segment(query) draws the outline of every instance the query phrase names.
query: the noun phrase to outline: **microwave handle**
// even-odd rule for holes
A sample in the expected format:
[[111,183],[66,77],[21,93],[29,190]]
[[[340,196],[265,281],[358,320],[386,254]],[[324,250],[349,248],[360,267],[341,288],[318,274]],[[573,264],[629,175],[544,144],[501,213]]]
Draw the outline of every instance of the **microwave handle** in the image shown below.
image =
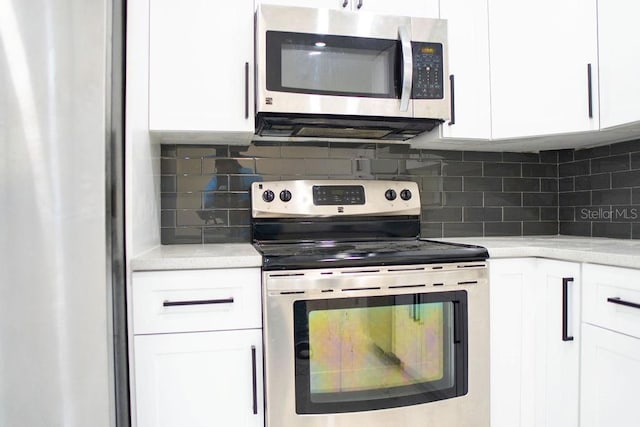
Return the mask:
[[410,98],[411,97],[413,64],[411,41],[410,30],[405,26],[401,26],[398,30],[402,51],[402,60],[403,74],[402,89],[400,103],[400,111],[408,111]]

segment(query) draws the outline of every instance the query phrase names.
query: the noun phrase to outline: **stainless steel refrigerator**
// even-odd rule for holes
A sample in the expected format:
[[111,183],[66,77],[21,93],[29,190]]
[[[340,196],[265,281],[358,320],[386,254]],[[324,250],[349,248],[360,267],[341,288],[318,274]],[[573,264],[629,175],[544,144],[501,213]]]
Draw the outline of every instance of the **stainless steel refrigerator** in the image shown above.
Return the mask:
[[93,427],[124,425],[128,422],[126,375],[126,335],[124,316],[122,193],[122,116],[123,0],[0,0],[0,427],[70,426]]

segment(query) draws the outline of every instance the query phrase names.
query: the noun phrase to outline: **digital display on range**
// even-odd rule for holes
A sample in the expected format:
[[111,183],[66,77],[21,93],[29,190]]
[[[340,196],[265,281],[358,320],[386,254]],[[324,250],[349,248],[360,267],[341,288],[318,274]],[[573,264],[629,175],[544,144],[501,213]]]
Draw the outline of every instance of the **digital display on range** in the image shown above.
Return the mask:
[[328,186],[313,186],[313,201],[314,205],[365,205],[365,195],[363,186],[339,185],[330,185]]

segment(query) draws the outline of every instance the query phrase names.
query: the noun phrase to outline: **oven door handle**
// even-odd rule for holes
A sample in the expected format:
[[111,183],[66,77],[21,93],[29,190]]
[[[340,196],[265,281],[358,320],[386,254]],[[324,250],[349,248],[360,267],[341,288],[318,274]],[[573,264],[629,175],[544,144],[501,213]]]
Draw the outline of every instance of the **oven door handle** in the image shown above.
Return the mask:
[[460,331],[460,327],[463,320],[459,301],[452,301],[453,305],[454,315],[453,340],[454,344],[460,344],[461,342]]
[[402,50],[402,68],[403,72],[402,89],[400,103],[400,111],[405,112],[409,110],[409,103],[411,95],[412,85],[413,62],[410,31],[407,26],[399,26],[398,32]]

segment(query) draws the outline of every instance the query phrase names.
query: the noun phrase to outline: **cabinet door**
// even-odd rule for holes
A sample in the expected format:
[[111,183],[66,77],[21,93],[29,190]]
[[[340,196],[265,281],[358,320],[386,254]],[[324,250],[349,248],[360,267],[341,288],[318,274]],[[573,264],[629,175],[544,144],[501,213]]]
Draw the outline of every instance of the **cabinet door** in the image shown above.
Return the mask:
[[579,264],[568,262],[540,259],[536,261],[536,279],[533,284],[535,295],[535,351],[534,378],[535,427],[579,427],[579,403],[580,347],[581,341],[580,330],[581,312],[580,301],[581,285]]
[[255,0],[256,7],[260,4],[270,4],[286,6],[292,6],[305,7],[318,8],[341,9],[351,10],[351,0]]
[[[533,136],[594,130],[599,128],[597,102],[597,63],[596,0],[546,0],[525,2],[508,0],[489,0],[489,41],[490,45],[492,133],[493,139]],[[588,64],[591,64],[592,86],[590,91],[588,83]],[[589,117],[589,92],[592,96],[592,117]]]
[[489,261],[490,271],[490,299],[491,397],[491,427],[516,427],[530,425],[533,418],[532,404],[533,400],[533,382],[534,328],[534,306],[529,302],[534,300],[533,287],[529,285],[534,272],[534,259],[493,259]]
[[583,336],[582,361],[581,406],[581,427],[637,427],[639,424],[637,412],[638,396],[638,384],[640,384],[640,339],[639,339],[584,323],[582,328]]
[[637,24],[637,19],[640,14],[640,3],[636,0],[607,0],[598,2],[598,28],[600,83],[600,122],[602,128],[640,121],[640,56],[636,53],[640,52],[640,28]]
[[450,123],[444,123],[441,127],[441,133],[444,138],[490,139],[491,133],[489,71],[488,16],[487,0],[441,0],[440,4],[441,12],[441,17],[448,20],[449,69],[453,76],[455,120]]
[[138,427],[208,427],[213,425],[241,427],[263,427],[262,358],[261,329],[252,330],[150,335],[137,335],[134,339],[136,395],[136,418]]
[[150,7],[149,109],[149,127],[151,131],[202,131],[228,133],[232,136],[238,133],[252,135],[254,130],[253,95],[253,29],[253,0],[239,0],[228,2],[222,8],[218,2],[207,0],[151,0]]
[[393,1],[385,0],[350,0],[354,9],[378,14],[395,15],[403,16],[439,18],[439,2],[436,0],[397,0]]
[[341,9],[355,11],[360,10],[378,14],[439,18],[439,9],[438,0],[398,0],[394,1],[384,0],[257,0],[255,4],[271,4],[293,6],[322,8]]
[[[578,427],[578,407],[580,339],[579,331],[580,319],[580,265],[575,263],[530,258],[490,260],[491,330],[491,427]],[[563,283],[569,277],[574,281],[567,280],[567,306],[563,310]],[[572,336],[572,340],[563,341],[563,316],[566,312],[567,318],[565,335]]]

